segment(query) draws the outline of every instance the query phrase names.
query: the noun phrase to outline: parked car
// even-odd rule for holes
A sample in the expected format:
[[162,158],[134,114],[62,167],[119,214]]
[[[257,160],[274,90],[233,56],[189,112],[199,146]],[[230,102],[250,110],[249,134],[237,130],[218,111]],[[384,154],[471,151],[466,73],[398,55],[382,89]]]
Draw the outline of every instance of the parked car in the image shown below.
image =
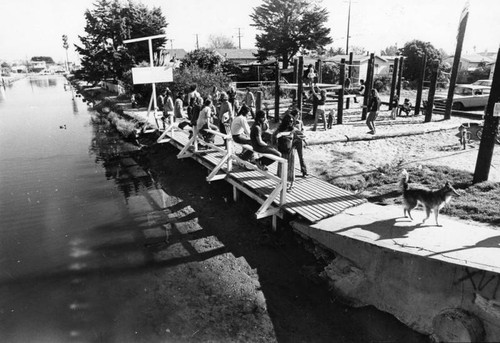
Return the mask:
[[486,80],[478,80],[472,83],[472,85],[485,86],[491,87],[492,85],[492,80],[488,79],[484,79]]
[[491,87],[485,86],[473,85],[457,84],[454,91],[453,104],[453,109],[462,110],[466,108],[479,107],[484,107],[487,105],[490,93]]

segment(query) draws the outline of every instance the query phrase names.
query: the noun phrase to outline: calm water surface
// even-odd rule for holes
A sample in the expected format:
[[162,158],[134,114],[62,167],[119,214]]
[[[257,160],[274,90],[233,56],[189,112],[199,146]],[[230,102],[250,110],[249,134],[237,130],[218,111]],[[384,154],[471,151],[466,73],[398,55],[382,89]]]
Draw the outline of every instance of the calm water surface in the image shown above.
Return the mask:
[[[127,157],[127,152],[135,150],[134,146],[122,142],[112,135],[106,121],[99,118],[76,93],[65,87],[66,79],[56,76],[37,76],[23,79],[0,91],[0,342],[63,342],[71,340],[99,340],[99,325],[106,326],[112,319],[109,307],[113,305],[106,294],[99,294],[98,287],[92,291],[89,283],[99,281],[100,275],[106,273],[106,267],[112,263],[116,271],[118,253],[110,256],[107,242],[133,242],[135,238],[132,226],[138,225],[130,215],[129,198],[152,186],[149,177],[142,178],[144,172],[125,169],[123,160],[134,161]],[[119,260],[119,264],[128,267],[144,259],[139,252]],[[84,310],[90,308],[100,316],[85,316]],[[84,334],[89,327],[93,327],[93,332]],[[141,172],[137,179],[132,176]]]

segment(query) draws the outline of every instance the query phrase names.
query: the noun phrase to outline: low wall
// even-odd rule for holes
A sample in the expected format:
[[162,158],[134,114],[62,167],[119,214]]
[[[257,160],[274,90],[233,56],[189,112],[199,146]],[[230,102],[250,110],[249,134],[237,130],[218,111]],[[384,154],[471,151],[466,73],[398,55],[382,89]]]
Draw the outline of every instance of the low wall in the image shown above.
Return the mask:
[[390,313],[416,331],[433,336],[436,341],[463,342],[500,341],[500,302],[495,299],[500,299],[500,274],[494,271],[471,267],[404,252],[343,235],[342,227],[336,233],[314,227],[303,222],[295,221],[291,223],[294,231],[307,240],[311,240],[316,245],[333,253],[335,257],[324,269],[322,276],[327,279],[333,292],[355,307],[372,305],[383,311]]

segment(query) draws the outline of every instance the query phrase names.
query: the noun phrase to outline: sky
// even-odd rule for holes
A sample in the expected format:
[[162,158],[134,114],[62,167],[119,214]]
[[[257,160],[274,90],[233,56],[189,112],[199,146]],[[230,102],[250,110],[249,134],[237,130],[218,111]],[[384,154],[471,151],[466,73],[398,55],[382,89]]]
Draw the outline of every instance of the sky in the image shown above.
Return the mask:
[[[406,42],[415,39],[427,41],[451,54],[455,51],[458,22],[466,0],[351,0],[350,31],[350,46],[364,47],[368,51],[378,53],[385,48],[392,45],[403,47]],[[62,35],[67,34],[70,45],[68,55],[69,61],[75,61],[78,57],[72,46],[79,43],[78,35],[84,35],[85,20],[84,15],[85,9],[93,9],[94,0],[0,0],[0,60],[12,61],[22,59],[29,59],[33,56],[51,56],[57,63],[66,60],[65,51],[62,47]],[[252,25],[250,16],[254,8],[262,4],[261,0],[141,0],[149,7],[160,7],[168,24],[166,32],[174,48],[182,48],[188,51],[195,49],[197,37],[200,47],[208,46],[209,35],[223,35],[232,39],[237,46],[240,31],[242,48],[254,48],[257,31]],[[470,12],[462,54],[486,51],[496,52],[500,46],[500,0],[470,0]],[[345,48],[348,17],[349,0],[313,0],[320,1],[321,6],[327,8],[330,16],[327,25],[331,30],[331,36],[334,41],[331,46]]]

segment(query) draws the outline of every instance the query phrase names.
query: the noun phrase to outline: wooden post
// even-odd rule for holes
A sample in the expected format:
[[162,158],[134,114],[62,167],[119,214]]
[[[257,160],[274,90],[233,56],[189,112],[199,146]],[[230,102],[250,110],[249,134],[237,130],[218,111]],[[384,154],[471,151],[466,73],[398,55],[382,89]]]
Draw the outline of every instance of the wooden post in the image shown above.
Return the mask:
[[374,53],[370,53],[370,58],[368,64],[367,75],[365,85],[365,93],[363,103],[362,120],[366,120],[367,114],[367,110],[368,102],[373,85]]
[[397,86],[396,91],[399,100],[400,98],[401,100],[401,95],[402,77],[404,65],[404,57],[400,57],[399,69],[398,74]]
[[[347,70],[348,70],[347,76],[349,79],[351,83],[351,87],[352,85],[352,67],[351,67],[353,63],[353,52],[350,52],[349,55],[349,59],[348,66]],[[346,101],[346,109],[349,109],[350,107],[350,98],[347,98]]]
[[419,76],[417,93],[415,107],[414,114],[419,116],[420,110],[424,83],[425,75],[426,61],[427,57],[425,53],[422,57],[421,67],[421,71]]
[[297,95],[297,108],[299,112],[300,118],[302,118],[302,111],[303,91],[303,83],[304,63],[303,56],[299,56],[298,63],[298,68]]
[[322,63],[321,59],[318,59],[316,63],[316,68],[318,80],[317,82],[320,83],[322,83]]
[[432,63],[432,69],[430,83],[427,106],[426,111],[425,118],[424,122],[430,122],[432,119],[432,112],[434,104],[434,100],[436,89],[439,64],[439,60],[434,60]]
[[481,140],[473,179],[473,183],[477,183],[487,181],[489,174],[495,142],[498,134],[499,117],[494,115],[494,111],[495,105],[500,106],[500,48],[497,55],[496,66],[493,77],[490,95],[486,109],[483,132]]
[[341,59],[340,68],[340,78],[339,82],[342,87],[339,91],[338,96],[338,100],[337,119],[337,124],[343,124],[343,117],[344,97],[344,87],[343,87],[345,80],[345,59]]
[[280,87],[279,85],[280,77],[279,62],[276,62],[275,67],[275,99],[274,122],[278,123],[280,119],[280,112],[279,114],[280,108]]
[[397,81],[398,71],[399,59],[397,58],[396,57],[394,61],[393,72],[392,77],[390,94],[389,105],[389,110],[392,110],[392,101],[394,97],[395,93],[396,85]]
[[451,72],[450,81],[446,103],[444,118],[446,120],[451,118],[451,114],[453,102],[453,98],[455,86],[458,74],[463,43],[466,28],[468,19],[468,8],[466,7],[462,13],[461,19],[459,25],[459,29],[457,39],[457,43],[454,57],[454,61]]
[[239,201],[240,197],[240,193],[238,189],[236,188],[238,187],[233,186],[233,201],[235,202]]
[[349,62],[348,71],[348,77],[351,78],[352,78],[352,73],[353,57],[353,52],[350,52],[349,55],[349,60],[348,64]]
[[263,95],[262,91],[257,91],[256,94],[256,111],[262,110],[262,101]]
[[294,59],[293,70],[293,83],[298,83],[298,58]]

